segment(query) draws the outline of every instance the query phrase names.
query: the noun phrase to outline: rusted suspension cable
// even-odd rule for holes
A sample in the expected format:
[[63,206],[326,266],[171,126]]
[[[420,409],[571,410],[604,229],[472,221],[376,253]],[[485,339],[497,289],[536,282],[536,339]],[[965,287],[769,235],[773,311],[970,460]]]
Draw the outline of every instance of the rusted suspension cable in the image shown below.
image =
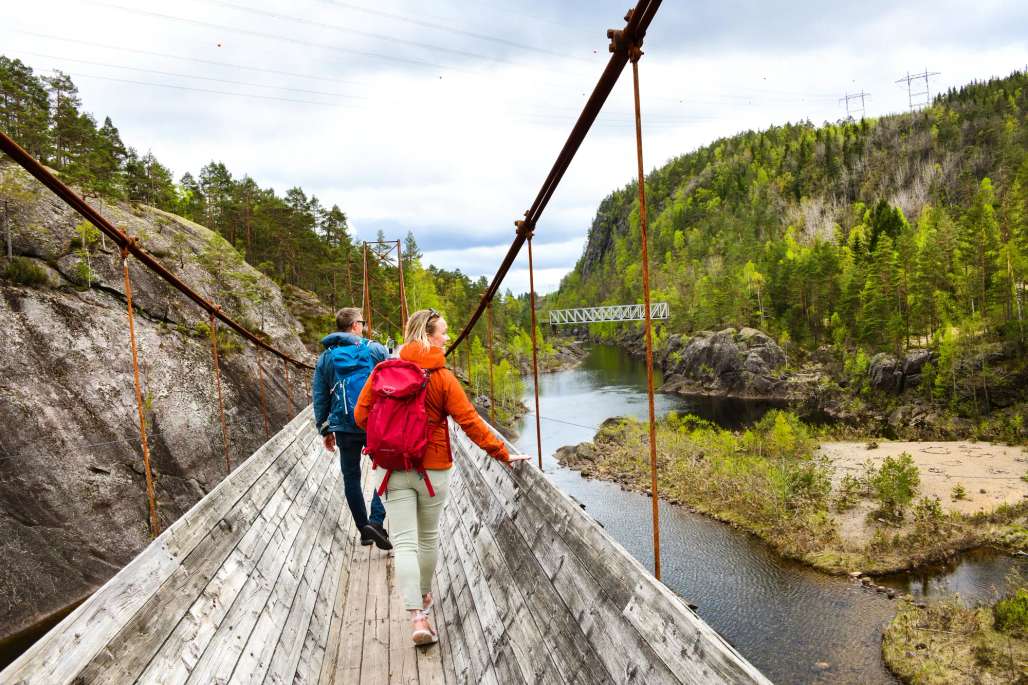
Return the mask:
[[290,417],[296,416],[296,412],[292,389],[290,384],[288,364],[283,361],[284,379],[285,389],[290,409]]
[[307,402],[309,405],[312,401],[311,388],[311,380],[309,375],[305,372],[303,372]]
[[531,332],[535,413],[537,441],[537,450],[538,466],[541,471],[543,467],[542,460],[541,430],[539,417],[540,413],[539,388],[537,328],[536,313],[536,298],[534,284],[534,268],[532,244],[533,233],[529,231],[527,236],[530,286],[530,303],[532,334]]
[[265,399],[265,390],[264,385],[263,368],[260,349],[258,348],[256,351],[258,371],[259,389],[259,400],[266,436],[269,440],[271,436],[269,415],[267,409]]
[[409,314],[408,306],[406,298],[404,278],[402,250],[401,245],[401,241],[397,239],[397,254],[398,276],[399,289],[400,311],[401,325],[400,336],[405,335],[407,322]]
[[632,65],[638,174],[639,216],[641,243],[642,277],[644,309],[646,357],[649,443],[651,478],[652,529],[654,557],[654,577],[660,580],[661,570],[656,434],[654,399],[652,322],[650,309],[651,303],[649,277],[647,212],[644,171],[638,61],[643,54],[639,47],[633,45],[630,49],[630,57]]
[[0,130],[0,148],[18,164],[108,237],[115,241],[120,248],[131,254],[145,266],[186,296],[207,312],[214,315],[240,335],[258,347],[264,349],[294,365],[312,369],[313,367],[273,347],[225,314],[216,304],[206,299],[183,282],[140,246],[136,240],[113,225],[68,186],[58,179],[40,163],[4,133]]
[[[628,61],[628,45],[641,46],[647,29],[660,5],[662,0],[639,0],[635,8],[628,13],[624,29],[607,31],[611,41],[609,49],[613,53],[598,82],[530,208],[525,214],[523,222],[530,230],[534,230],[544,210]],[[494,297],[525,242],[526,236],[520,229],[493,279],[482,296],[478,306],[461,332],[447,350],[447,355],[458,347],[468,336],[472,328],[484,312],[487,305]]]
[[368,242],[363,242],[363,297],[362,306],[365,322],[365,337],[370,338],[372,334],[372,311],[369,281],[368,260]]
[[495,407],[493,356],[493,310],[492,303],[490,303],[487,310],[487,328],[488,332],[487,345],[489,372],[489,414],[490,422],[495,422],[495,418],[494,405]]
[[154,479],[152,475],[150,455],[140,378],[136,337],[134,327],[134,312],[132,298],[131,282],[127,258],[129,251],[124,245],[121,250],[128,323],[133,368],[134,386],[140,431],[141,445],[143,456],[150,524],[150,530],[151,538],[156,538],[160,531],[156,500]]
[[210,316],[210,333],[213,368],[217,393],[220,422],[222,432],[226,473],[231,473],[231,467],[229,441],[225,416],[224,409],[217,338],[217,319],[212,313]]

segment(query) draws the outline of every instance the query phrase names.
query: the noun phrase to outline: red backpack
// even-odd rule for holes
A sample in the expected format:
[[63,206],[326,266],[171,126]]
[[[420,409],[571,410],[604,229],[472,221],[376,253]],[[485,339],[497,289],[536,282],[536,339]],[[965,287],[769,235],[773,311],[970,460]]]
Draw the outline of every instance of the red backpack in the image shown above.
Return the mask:
[[394,471],[416,470],[423,476],[430,496],[435,494],[421,460],[428,442],[429,423],[425,406],[426,392],[430,372],[409,361],[397,359],[389,359],[377,365],[371,380],[374,399],[366,425],[367,440],[365,452],[370,455],[374,468],[385,468],[386,473],[378,490],[380,496],[385,493],[390,475]]

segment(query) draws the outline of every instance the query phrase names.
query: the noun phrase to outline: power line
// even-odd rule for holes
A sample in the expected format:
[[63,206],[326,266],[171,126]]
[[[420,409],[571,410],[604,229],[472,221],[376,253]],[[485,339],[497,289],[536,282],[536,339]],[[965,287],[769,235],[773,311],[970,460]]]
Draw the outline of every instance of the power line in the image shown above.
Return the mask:
[[232,68],[262,73],[336,83],[340,84],[365,86],[369,84],[356,81],[343,80],[309,74],[259,67],[255,67],[239,63],[225,62],[185,56],[101,43],[73,38],[64,37],[24,30],[18,30],[14,32],[61,42],[65,42],[136,54],[147,55],[201,64]]
[[440,23],[433,22],[403,14],[370,8],[338,0],[317,0],[318,2],[348,9],[353,11],[395,20],[418,26],[424,27],[504,45],[524,50],[528,50],[542,54],[573,60],[589,62],[586,58],[561,53],[536,46],[528,45],[491,35],[460,29]]
[[281,14],[257,9],[222,0],[207,0],[207,2],[246,13],[280,20],[284,20],[318,28],[353,34],[385,41],[398,43],[437,52],[445,52],[460,56],[486,60],[510,63],[509,60],[432,44],[428,44],[396,37],[326,23],[292,15]]
[[[922,107],[930,106],[931,100],[929,81],[930,77],[940,75],[940,72],[929,72],[926,68],[923,73],[911,75],[908,71],[907,76],[899,78],[894,83],[901,84],[905,82],[908,90],[908,100],[910,111],[914,111]],[[914,92],[912,86],[913,82],[924,79],[924,91]],[[923,101],[919,98],[924,97]]]
[[261,38],[349,54],[353,54],[390,61],[443,70],[461,71],[461,69],[415,58],[407,58],[386,54],[340,47],[336,45],[311,41],[231,26],[182,17],[105,2],[104,0],[83,0],[87,2],[109,8],[156,18],[183,23]]
[[147,82],[74,72],[69,74],[78,78],[85,78],[155,87],[206,93],[210,94],[227,95],[248,98],[332,107],[343,107],[340,103],[323,102],[268,96],[194,87]]
[[[865,98],[870,99],[872,95],[861,90],[859,93],[852,94],[846,93],[844,97],[839,99],[840,104],[841,103],[845,102],[846,113],[847,119],[853,119],[852,113],[859,112],[863,118],[865,111]],[[850,102],[858,99],[860,100],[860,105],[859,109],[854,105],[851,112]]]
[[201,76],[119,65],[115,64],[50,55],[28,51],[23,53],[50,59],[128,70],[167,76],[216,82],[237,85],[283,90],[329,97],[339,97],[353,99],[367,99],[362,96],[273,85]]

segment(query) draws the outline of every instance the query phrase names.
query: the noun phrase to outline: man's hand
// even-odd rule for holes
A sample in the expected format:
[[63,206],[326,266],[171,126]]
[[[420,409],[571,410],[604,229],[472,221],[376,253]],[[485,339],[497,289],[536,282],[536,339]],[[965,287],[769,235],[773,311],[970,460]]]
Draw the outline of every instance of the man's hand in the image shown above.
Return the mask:
[[336,447],[336,441],[334,433],[330,433],[322,437],[325,449],[330,452],[334,452]]

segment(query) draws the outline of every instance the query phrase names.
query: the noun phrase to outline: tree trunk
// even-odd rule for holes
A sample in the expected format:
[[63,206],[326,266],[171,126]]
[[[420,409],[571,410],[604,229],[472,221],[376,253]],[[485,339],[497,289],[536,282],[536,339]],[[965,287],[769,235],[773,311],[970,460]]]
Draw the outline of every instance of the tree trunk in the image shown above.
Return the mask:
[[13,254],[12,239],[9,218],[9,205],[7,200],[4,200],[4,204],[3,221],[5,230],[6,240],[7,256],[8,260],[13,259]]

